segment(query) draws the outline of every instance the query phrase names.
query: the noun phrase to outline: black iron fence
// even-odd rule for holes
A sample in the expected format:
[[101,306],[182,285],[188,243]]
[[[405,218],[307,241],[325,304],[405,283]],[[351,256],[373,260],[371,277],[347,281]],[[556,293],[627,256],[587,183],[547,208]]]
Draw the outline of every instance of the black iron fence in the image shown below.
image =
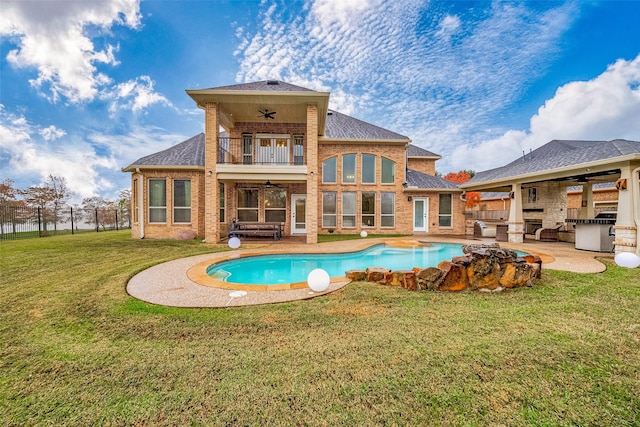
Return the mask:
[[118,230],[131,227],[130,215],[128,209],[120,208],[92,208],[88,209],[68,207],[57,209],[48,208],[5,205],[0,204],[0,240],[8,240],[37,237],[44,237],[54,235]]

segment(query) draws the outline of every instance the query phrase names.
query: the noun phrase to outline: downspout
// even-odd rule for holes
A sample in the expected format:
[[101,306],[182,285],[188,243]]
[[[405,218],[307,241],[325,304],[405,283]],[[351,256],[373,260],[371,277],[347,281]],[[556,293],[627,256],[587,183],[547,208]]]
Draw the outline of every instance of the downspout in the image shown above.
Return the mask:
[[140,239],[143,239],[145,235],[144,232],[144,225],[145,221],[144,212],[144,192],[143,194],[144,186],[144,177],[141,172],[139,168],[136,168],[136,171],[140,176],[138,184],[138,214],[140,235]]

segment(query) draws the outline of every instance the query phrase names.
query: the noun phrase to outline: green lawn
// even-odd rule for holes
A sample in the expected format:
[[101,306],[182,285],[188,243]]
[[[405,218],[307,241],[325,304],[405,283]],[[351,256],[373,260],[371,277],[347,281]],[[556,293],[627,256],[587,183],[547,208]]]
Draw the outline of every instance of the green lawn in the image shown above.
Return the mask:
[[356,282],[326,297],[277,305],[222,309],[183,309],[155,306],[130,298],[125,291],[126,281],[135,273],[158,262],[196,254],[228,249],[223,245],[214,247],[195,242],[131,240],[128,231],[0,242],[0,425],[371,425],[640,426],[640,270],[621,269],[608,261],[605,273],[584,275],[545,270],[535,287],[494,294],[416,292]]

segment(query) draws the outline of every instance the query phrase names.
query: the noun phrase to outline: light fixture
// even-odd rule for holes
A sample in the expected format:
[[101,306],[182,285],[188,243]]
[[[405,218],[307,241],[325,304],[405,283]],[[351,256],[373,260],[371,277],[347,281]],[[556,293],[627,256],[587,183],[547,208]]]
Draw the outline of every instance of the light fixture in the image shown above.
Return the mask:
[[408,196],[407,200],[410,202],[412,201],[412,196]]

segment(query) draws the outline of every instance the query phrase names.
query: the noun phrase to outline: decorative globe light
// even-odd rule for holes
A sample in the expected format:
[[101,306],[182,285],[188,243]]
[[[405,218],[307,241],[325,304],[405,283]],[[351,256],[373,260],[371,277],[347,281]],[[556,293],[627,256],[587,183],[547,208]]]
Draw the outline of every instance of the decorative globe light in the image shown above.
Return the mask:
[[316,268],[309,273],[307,279],[308,285],[313,291],[317,292],[321,292],[327,289],[329,285],[330,281],[330,276],[324,269]]
[[233,237],[229,239],[228,246],[232,249],[236,249],[240,247],[241,243],[240,239],[237,237]]
[[634,253],[628,252],[621,252],[616,254],[614,259],[616,264],[619,266],[629,268],[635,268],[640,266],[640,257]]
[[360,235],[362,238],[366,238],[368,234],[366,231],[361,231]]

